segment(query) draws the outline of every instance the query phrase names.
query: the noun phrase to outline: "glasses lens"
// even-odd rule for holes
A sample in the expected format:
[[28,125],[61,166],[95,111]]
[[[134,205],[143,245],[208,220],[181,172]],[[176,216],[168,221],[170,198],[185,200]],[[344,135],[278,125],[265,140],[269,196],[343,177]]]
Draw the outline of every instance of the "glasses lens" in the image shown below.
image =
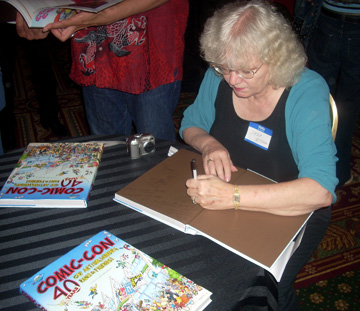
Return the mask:
[[224,74],[220,67],[214,66],[213,67],[213,68],[218,74],[223,75]]
[[255,72],[251,70],[246,71],[240,70],[231,70],[226,67],[218,66],[212,65],[214,66],[212,66],[217,73],[223,75],[228,75],[233,71],[240,77],[244,79],[252,79],[254,76]]
[[228,68],[221,66],[212,65],[212,66],[216,72],[222,75],[226,75],[230,74],[231,70],[228,69]]
[[254,77],[254,72],[252,71],[247,71],[237,70],[236,72],[238,76],[239,76],[245,79],[250,79]]
[[222,74],[226,75],[230,74],[231,70],[225,67],[219,67],[222,73]]

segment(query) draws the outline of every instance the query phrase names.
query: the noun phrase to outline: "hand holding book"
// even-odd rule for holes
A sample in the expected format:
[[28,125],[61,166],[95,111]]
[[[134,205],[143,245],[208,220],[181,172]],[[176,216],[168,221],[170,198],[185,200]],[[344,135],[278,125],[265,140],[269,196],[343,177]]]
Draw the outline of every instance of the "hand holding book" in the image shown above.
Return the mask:
[[[149,0],[145,1],[131,0],[124,1],[122,0],[108,0],[100,2],[96,1],[92,2],[79,0],[60,0],[32,2],[28,0],[1,0],[11,4],[21,13],[29,28],[35,27],[44,29],[40,30],[45,33],[51,31],[59,40],[64,41],[72,37],[75,32],[88,27],[107,25],[131,16],[149,11],[167,2],[166,0]],[[20,29],[19,35],[30,40],[35,39],[42,39],[45,35],[37,31],[32,31],[22,25]]]
[[47,25],[44,29],[44,31],[51,31],[60,41],[65,41],[71,37],[76,32],[84,28],[105,25],[109,25],[125,18],[148,11],[164,4],[168,0],[149,0],[145,1],[131,0],[124,1],[120,0],[118,3],[103,10],[95,14],[83,11],[77,11],[77,14],[68,19],[60,21],[57,21]]
[[18,12],[16,14],[16,27],[17,33],[19,36],[28,40],[34,40],[43,39],[47,37],[49,33],[44,31],[40,28],[29,28],[25,20],[22,15]]
[[[24,0],[0,0],[1,2],[5,2],[13,6],[23,17],[29,27],[43,28],[50,23],[67,19],[71,17],[75,12],[84,11],[96,13],[106,9],[117,4],[124,0],[109,0],[99,1],[77,0],[49,0],[45,1],[40,0],[36,1]],[[106,25],[107,23],[101,24]]]

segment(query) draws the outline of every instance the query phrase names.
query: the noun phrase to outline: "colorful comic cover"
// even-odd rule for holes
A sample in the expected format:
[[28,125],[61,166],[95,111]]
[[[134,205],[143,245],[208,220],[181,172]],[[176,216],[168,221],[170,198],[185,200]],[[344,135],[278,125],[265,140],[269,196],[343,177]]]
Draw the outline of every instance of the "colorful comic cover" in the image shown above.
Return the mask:
[[30,143],[17,163],[14,169],[0,192],[0,207],[86,207],[89,196],[99,165],[103,151],[103,143],[92,142],[90,143]]
[[15,7],[22,15],[29,27],[35,27],[40,28],[44,27],[50,23],[64,20],[69,18],[75,14],[75,10],[79,10],[96,13],[116,4],[124,0],[51,0],[0,0],[8,3]]
[[120,239],[106,231],[102,231],[43,269],[26,281],[20,287],[20,291],[40,309],[51,311],[75,311],[79,310],[104,311],[132,311],[171,310],[184,311],[203,310],[211,301],[211,292],[200,286]]

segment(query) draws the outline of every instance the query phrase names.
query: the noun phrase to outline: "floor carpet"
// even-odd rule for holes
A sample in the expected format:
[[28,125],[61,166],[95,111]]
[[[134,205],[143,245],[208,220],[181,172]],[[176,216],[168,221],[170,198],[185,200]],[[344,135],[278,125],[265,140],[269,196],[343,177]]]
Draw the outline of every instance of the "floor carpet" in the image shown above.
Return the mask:
[[[323,240],[309,261],[299,274],[295,284],[302,306],[302,310],[360,310],[360,299],[359,295],[360,273],[359,269],[360,265],[360,125],[358,124],[353,140],[352,161],[352,172],[354,176],[353,182],[338,191],[338,200],[332,210],[332,221]],[[28,65],[24,56],[25,51],[20,48],[14,78],[15,84],[16,148],[24,147],[31,141],[53,141],[60,138],[53,135],[51,130],[42,129],[37,112],[36,97],[29,76]],[[69,65],[68,45],[64,44],[54,43],[51,54],[53,59],[55,73],[58,85],[57,92],[61,107],[59,118],[68,128],[72,137],[88,135],[89,131],[84,112],[80,90],[68,79]],[[178,106],[174,114],[174,123],[178,130],[184,109],[193,101],[195,93],[182,93]]]
[[338,199],[332,208],[332,216],[331,223],[327,230],[325,236],[312,257],[299,273],[295,284],[302,306],[302,310],[307,311],[313,310],[320,311],[330,311],[334,310],[347,311],[360,310],[360,118],[353,138],[352,153],[352,172],[354,179],[351,184],[344,186],[337,191]]

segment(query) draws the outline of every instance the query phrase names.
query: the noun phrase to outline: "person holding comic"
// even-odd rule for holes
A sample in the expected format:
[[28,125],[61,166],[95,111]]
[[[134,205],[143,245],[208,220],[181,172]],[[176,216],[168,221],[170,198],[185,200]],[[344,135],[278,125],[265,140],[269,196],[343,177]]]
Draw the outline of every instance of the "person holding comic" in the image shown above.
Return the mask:
[[17,28],[19,36],[34,39],[41,38],[49,31],[61,41],[71,38],[72,50],[72,65],[70,78],[82,88],[86,114],[91,134],[114,134],[131,135],[134,127],[137,133],[151,133],[155,138],[176,141],[176,135],[172,116],[179,99],[183,74],[184,37],[189,9],[188,0],[125,0],[97,13],[79,11],[68,19],[52,23],[40,30],[29,29],[18,13]]

